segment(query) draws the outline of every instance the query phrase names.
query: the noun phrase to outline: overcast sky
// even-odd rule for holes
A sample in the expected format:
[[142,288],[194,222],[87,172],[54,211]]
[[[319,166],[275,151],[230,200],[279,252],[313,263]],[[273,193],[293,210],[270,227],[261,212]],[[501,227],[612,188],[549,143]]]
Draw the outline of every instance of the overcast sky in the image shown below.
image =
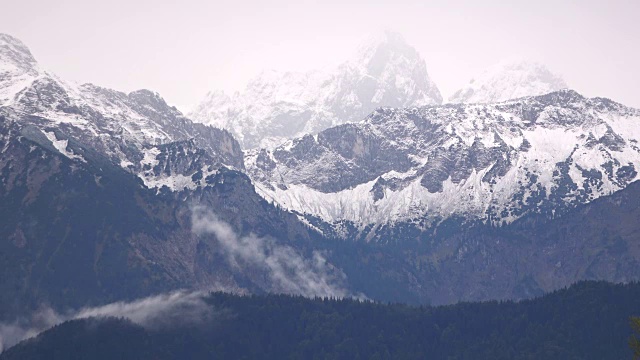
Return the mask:
[[631,106],[640,107],[640,0],[561,0],[513,1],[493,0],[391,1],[369,0],[275,0],[271,1],[247,0],[222,1],[184,0],[119,0],[101,1],[79,0],[2,0],[0,31],[17,37],[27,44],[42,66],[69,80],[92,83],[124,91],[146,88],[160,92],[168,102],[183,107],[198,102],[207,91],[217,89],[231,91],[242,89],[248,80],[263,69],[306,70],[339,63],[350,56],[359,42],[369,34],[386,28],[400,32],[425,58],[429,73],[446,98],[482,70],[505,57],[517,55],[538,59],[563,76],[570,86],[588,96],[605,96]]

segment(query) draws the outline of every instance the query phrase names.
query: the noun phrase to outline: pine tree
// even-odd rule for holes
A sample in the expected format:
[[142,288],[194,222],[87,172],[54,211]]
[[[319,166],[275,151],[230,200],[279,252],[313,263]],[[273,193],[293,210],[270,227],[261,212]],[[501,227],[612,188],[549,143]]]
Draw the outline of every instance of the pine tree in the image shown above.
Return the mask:
[[640,317],[631,317],[631,326],[635,334],[631,336],[630,341],[629,339],[629,344],[633,352],[634,357],[632,358],[635,360],[640,360],[640,339],[636,335],[640,336]]

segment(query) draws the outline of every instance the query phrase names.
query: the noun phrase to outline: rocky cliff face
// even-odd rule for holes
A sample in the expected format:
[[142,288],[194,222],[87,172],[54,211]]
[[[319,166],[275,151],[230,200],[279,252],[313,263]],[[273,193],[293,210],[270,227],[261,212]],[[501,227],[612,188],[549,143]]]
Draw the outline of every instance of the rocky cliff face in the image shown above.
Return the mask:
[[387,32],[373,38],[361,47],[354,59],[347,61],[331,72],[315,71],[307,73],[299,73],[267,71],[250,81],[244,92],[228,95],[222,92],[212,92],[198,105],[190,115],[195,121],[226,129],[239,139],[244,148],[275,145],[287,139],[307,134],[314,134],[327,128],[350,121],[359,121],[379,106],[401,107],[418,106],[442,103],[442,98],[439,91],[428,75],[425,63],[416,50],[406,43],[399,34]]

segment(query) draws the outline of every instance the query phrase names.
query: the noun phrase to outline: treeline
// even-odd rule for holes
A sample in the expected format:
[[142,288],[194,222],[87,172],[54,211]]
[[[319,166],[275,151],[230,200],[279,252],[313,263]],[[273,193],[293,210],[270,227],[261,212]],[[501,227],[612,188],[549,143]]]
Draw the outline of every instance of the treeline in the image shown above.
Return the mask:
[[146,329],[125,319],[85,319],[63,323],[32,339],[13,347],[1,355],[0,359],[304,359],[614,359],[629,359],[633,356],[628,344],[631,335],[630,316],[640,315],[640,283],[617,285],[601,282],[583,282],[536,299],[519,302],[462,303],[443,307],[414,307],[396,304],[383,304],[342,299],[310,299],[280,295],[256,296],[237,296],[215,292],[206,298],[216,315],[204,323],[188,326],[165,326],[155,329]]

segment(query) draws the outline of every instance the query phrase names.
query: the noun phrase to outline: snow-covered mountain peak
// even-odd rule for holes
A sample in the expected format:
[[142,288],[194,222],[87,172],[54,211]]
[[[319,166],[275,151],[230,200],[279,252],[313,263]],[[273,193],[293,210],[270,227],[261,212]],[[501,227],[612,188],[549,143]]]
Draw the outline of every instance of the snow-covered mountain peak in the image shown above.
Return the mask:
[[[134,91],[128,94],[88,83],[80,85],[65,81],[35,65],[28,67],[35,62],[24,44],[10,37],[3,36],[0,67],[0,113],[7,122],[34,135],[36,140],[72,160],[88,163],[94,161],[109,161],[140,177],[147,186],[160,189],[165,186],[174,191],[206,185],[202,180],[221,167],[244,169],[241,147],[234,138],[226,131],[194,123],[184,117],[180,111],[170,105],[157,93],[146,89]],[[205,177],[194,180],[190,177],[196,173]]]
[[0,34],[0,106],[9,105],[14,101],[18,93],[31,84],[37,78],[43,74],[35,59],[26,45],[19,40],[7,34]]
[[18,39],[6,34],[0,33],[0,74],[1,74],[9,70],[9,66],[17,68],[25,72],[33,72],[37,64],[35,59],[27,46]]
[[[344,66],[366,78],[376,79],[377,87],[371,99],[371,103],[380,106],[401,107],[414,106],[433,105],[442,103],[442,97],[440,92],[428,75],[425,61],[414,47],[407,43],[401,34],[387,30],[372,36],[360,47],[356,56]],[[371,88],[363,87],[365,91],[371,91]]]
[[230,95],[220,92],[210,92],[189,116],[196,121],[229,130],[238,138],[245,148],[268,147],[305,134],[315,134],[327,128],[344,123],[361,120],[377,107],[408,107],[442,103],[442,97],[436,85],[430,80],[425,63],[417,51],[405,42],[400,34],[386,32],[361,46],[354,57],[336,68],[322,71],[295,72],[265,71],[250,81],[243,92]]
[[473,79],[464,87],[452,95],[448,101],[452,103],[486,103],[497,102],[529,96],[536,96],[567,88],[565,81],[559,76],[550,71],[544,64],[521,57],[512,57],[503,60],[487,69],[477,77]]
[[158,93],[150,90],[144,89],[133,91],[128,94],[128,97],[134,100],[139,104],[144,104],[147,108],[156,112],[164,112],[168,110],[175,116],[182,116],[182,113],[178,109],[173,106],[168,105],[164,98]]
[[401,34],[387,30],[371,35],[364,42],[358,49],[357,54],[352,61],[363,64],[375,63],[378,58],[386,56],[401,55],[410,58],[420,59],[420,55],[415,48],[408,44]]

